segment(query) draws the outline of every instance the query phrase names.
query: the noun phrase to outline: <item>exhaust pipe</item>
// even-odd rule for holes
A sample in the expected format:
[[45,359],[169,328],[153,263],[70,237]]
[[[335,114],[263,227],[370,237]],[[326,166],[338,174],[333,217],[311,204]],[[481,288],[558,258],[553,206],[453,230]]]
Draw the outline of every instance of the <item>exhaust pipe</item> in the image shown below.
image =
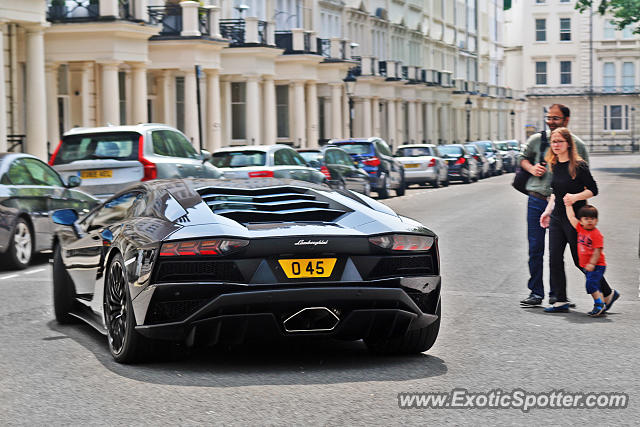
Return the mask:
[[339,322],[339,317],[332,311],[325,307],[309,307],[301,310],[284,320],[283,324],[285,331],[290,333],[301,332],[325,332],[333,330]]

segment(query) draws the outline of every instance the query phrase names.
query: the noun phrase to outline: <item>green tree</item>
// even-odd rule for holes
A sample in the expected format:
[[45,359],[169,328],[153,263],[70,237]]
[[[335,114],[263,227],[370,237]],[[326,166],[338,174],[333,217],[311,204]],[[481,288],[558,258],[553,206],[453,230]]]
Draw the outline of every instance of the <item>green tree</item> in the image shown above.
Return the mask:
[[[614,17],[613,21],[619,30],[640,21],[640,0],[578,0],[575,7],[582,13],[589,11],[593,5],[594,11],[601,15],[606,15]],[[634,34],[640,34],[640,25],[634,29]]]

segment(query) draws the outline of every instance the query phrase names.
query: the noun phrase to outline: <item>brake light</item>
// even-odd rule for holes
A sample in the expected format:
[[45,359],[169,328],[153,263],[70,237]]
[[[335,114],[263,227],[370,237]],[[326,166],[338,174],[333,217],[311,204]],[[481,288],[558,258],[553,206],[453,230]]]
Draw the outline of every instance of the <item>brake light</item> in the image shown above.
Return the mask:
[[257,171],[249,172],[248,174],[249,178],[259,178],[270,177],[274,177],[274,172],[272,171],[267,170],[263,171]]
[[249,242],[245,240],[219,239],[209,239],[207,240],[199,240],[175,242],[167,242],[162,244],[160,251],[159,256],[189,256],[212,255],[224,255],[239,249],[248,245]]
[[57,147],[51,156],[49,160],[49,165],[53,166],[54,164],[55,159],[60,149],[62,144],[62,140],[60,140],[58,145]]
[[436,165],[436,161],[435,158],[432,158],[429,162],[428,167],[434,167]]
[[157,169],[155,163],[152,162],[144,158],[144,144],[143,146],[144,140],[143,135],[140,135],[138,145],[139,155],[138,160],[143,166],[143,176],[141,180],[142,181],[152,180],[157,178]]
[[372,244],[386,249],[390,249],[396,251],[424,251],[430,249],[434,242],[434,238],[429,236],[393,234],[391,235],[386,235],[370,237],[369,240]]
[[479,161],[480,160],[478,155],[474,155],[474,157],[473,155],[474,159]]
[[332,179],[331,176],[329,169],[325,166],[322,166],[320,170],[326,177],[326,178],[330,180]]
[[466,162],[466,158],[462,157],[461,157],[454,163],[457,165],[464,164]]
[[380,165],[381,164],[380,159],[374,156],[368,159],[363,160],[363,163],[368,166],[372,166],[375,167]]

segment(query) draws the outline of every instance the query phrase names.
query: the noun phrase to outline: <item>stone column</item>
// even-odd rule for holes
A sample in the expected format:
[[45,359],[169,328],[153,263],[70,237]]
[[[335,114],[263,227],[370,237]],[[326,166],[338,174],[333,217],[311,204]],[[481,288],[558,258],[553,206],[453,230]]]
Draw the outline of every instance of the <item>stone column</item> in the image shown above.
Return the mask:
[[419,101],[416,104],[416,115],[417,119],[416,126],[416,143],[422,143],[426,140],[424,133],[424,104]]
[[416,101],[410,100],[407,105],[408,105],[408,137],[409,143],[413,144],[417,142],[417,114]]
[[[47,131],[47,140],[50,144],[51,151],[55,149],[56,145],[60,139],[58,121],[58,106],[57,102],[58,88],[58,84],[57,73],[59,64],[55,63],[48,63],[45,65],[46,85]],[[1,78],[3,69],[0,73],[0,95],[2,95],[4,87],[4,80]],[[0,114],[2,114],[2,108],[4,105],[4,99],[0,97]],[[0,116],[0,127],[2,124],[2,120],[5,116]],[[2,69],[2,60],[0,57],[0,69]],[[0,136],[5,129],[3,127],[0,131]],[[2,47],[0,41],[0,53]],[[0,38],[3,36],[0,33]]]
[[246,142],[250,145],[259,145],[262,143],[260,134],[261,126],[260,105],[259,82],[259,75],[252,75],[247,77],[246,88],[246,115],[245,119],[246,127]]
[[[355,111],[353,112],[351,111],[349,103],[349,97],[347,96],[345,91],[343,91],[342,104],[343,111],[342,112],[342,118],[343,116],[342,125],[343,126],[342,135],[346,138],[354,137],[352,136],[350,128],[350,124],[355,121],[355,117],[352,117],[352,112],[355,116]],[[354,128],[353,132],[357,132],[356,131],[354,122],[353,127]]]
[[379,98],[374,96],[371,100],[371,107],[370,107],[372,114],[372,136],[376,136],[381,137],[381,130],[379,104]]
[[294,81],[292,85],[293,87],[293,94],[294,132],[294,145],[301,147],[306,147],[306,128],[305,105],[304,81]]
[[198,117],[196,86],[196,79],[195,70],[191,68],[181,70],[184,72],[184,123],[186,136],[191,140],[194,147],[199,149]]
[[389,140],[388,143],[395,148],[400,145],[397,140],[396,121],[397,114],[396,113],[396,101],[392,99],[387,101],[387,112],[388,118],[387,116],[388,128],[388,136]]
[[308,82],[306,88],[306,108],[307,116],[306,118],[307,124],[306,147],[315,148],[318,146],[319,133],[318,122],[318,103],[316,81]]
[[402,99],[396,100],[396,142],[397,144],[393,147],[395,148],[405,142],[405,114],[406,114],[404,102]]
[[148,119],[147,102],[148,94],[147,85],[146,64],[142,63],[132,63],[132,110],[133,124],[143,123],[147,123]]
[[110,124],[113,125],[120,125],[119,104],[119,86],[118,75],[119,63],[115,62],[101,63],[101,90],[102,116],[99,125],[105,126]]
[[372,119],[371,102],[371,98],[364,98],[363,101],[362,115],[363,113],[362,122],[362,132],[361,136],[369,138],[368,137],[372,136]]
[[0,52],[3,54],[0,54],[0,152],[5,152],[7,149],[6,133],[7,125],[6,121],[7,117],[7,112],[6,101],[7,99],[5,91],[5,68],[4,57],[5,59],[4,50],[4,36],[3,32],[4,28],[4,22],[0,20]]
[[219,70],[215,69],[207,69],[205,71],[207,78],[207,97],[206,101],[207,105],[206,136],[206,143],[204,146],[208,151],[213,152],[222,146],[221,123],[221,98],[220,93]]
[[[342,83],[330,83],[331,91],[331,132],[326,135],[330,135],[330,138],[341,138],[343,134],[342,117],[342,104],[341,100],[342,90]],[[349,117],[344,117],[347,119]]]
[[266,75],[263,77],[264,83],[263,81],[264,104],[263,106],[265,119],[264,128],[264,144],[275,144],[277,139],[277,119],[275,87],[274,80],[274,76],[270,75]]
[[171,124],[171,116],[170,109],[171,103],[170,92],[170,84],[172,75],[170,70],[161,70],[156,76],[157,86],[159,90],[160,104],[160,117],[157,119],[163,123]]
[[26,28],[26,96],[26,135],[25,152],[36,156],[45,161],[47,160],[47,151],[46,147],[47,135],[47,123],[45,76],[43,27],[35,25]]
[[180,34],[182,36],[195,36],[199,37],[201,34],[199,30],[199,18],[198,13],[199,3],[194,1],[184,1],[179,4],[182,8],[182,30]]

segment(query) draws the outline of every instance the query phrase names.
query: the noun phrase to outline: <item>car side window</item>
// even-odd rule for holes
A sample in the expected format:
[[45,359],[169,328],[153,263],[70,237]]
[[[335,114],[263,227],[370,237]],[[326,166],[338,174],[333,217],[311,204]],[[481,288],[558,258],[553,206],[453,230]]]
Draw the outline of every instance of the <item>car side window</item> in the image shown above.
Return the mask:
[[434,156],[438,157],[442,157],[441,153],[440,152],[437,147],[435,147],[433,148]]
[[335,164],[337,164],[336,152],[338,151],[335,150],[327,150],[325,154],[325,162],[332,165]]
[[376,145],[381,154],[388,156],[392,156],[392,153],[388,145],[384,141],[380,140],[376,140]]
[[47,165],[36,159],[26,158],[22,160],[26,169],[29,171],[35,185],[52,186],[65,186],[55,171],[54,171]]
[[287,154],[286,149],[279,149],[281,150],[277,150],[274,154],[274,165],[278,166],[285,165],[289,165],[287,157],[288,157]]
[[110,225],[121,221],[130,216],[130,211],[135,202],[139,199],[140,192],[129,192],[111,200],[106,203],[93,214],[90,223],[89,230],[106,227]]
[[12,185],[36,185],[31,175],[26,167],[25,167],[23,159],[17,159],[12,162],[10,167],[6,175],[8,179]]
[[165,156],[197,159],[199,156],[189,141],[181,134],[177,132],[169,130],[157,130],[152,132],[152,138],[154,153]]
[[342,164],[346,165],[344,166],[349,166],[353,167],[354,165],[353,160],[350,155],[344,152],[340,151],[338,151],[339,158],[341,159]]
[[302,166],[306,166],[306,163],[304,159],[300,154],[293,150],[288,150],[291,158],[291,164],[296,165]]

